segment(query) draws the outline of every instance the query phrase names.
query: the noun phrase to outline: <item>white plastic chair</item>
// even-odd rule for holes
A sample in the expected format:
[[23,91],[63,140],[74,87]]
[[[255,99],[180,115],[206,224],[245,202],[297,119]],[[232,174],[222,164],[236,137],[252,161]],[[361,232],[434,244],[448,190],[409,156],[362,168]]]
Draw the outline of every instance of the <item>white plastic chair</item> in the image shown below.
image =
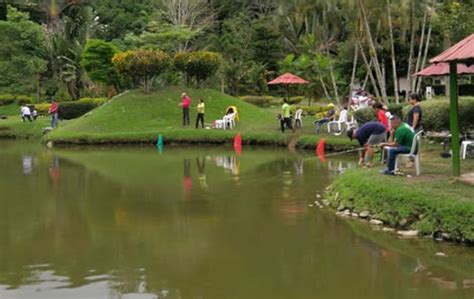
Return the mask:
[[[348,129],[356,126],[356,122],[353,116],[352,116],[350,122],[349,119],[349,115],[347,110],[342,110],[340,113],[338,121],[333,121],[328,123],[327,127],[328,129],[328,133],[332,133],[337,136],[341,135],[344,131],[346,129]],[[335,126],[336,130],[332,131]]]
[[418,177],[421,173],[420,157],[421,145],[421,139],[423,132],[424,131],[419,131],[414,137],[412,147],[410,153],[406,154],[399,154],[397,157],[395,164],[395,170],[399,170],[399,166],[401,162],[401,159],[406,158],[413,158],[415,163],[416,173]]
[[474,146],[474,140],[466,140],[468,141],[463,141],[461,147],[461,151],[462,159],[465,160],[467,155],[467,150],[469,146]]
[[298,128],[302,128],[303,126],[302,115],[303,111],[302,109],[298,109],[295,113],[295,127]]
[[232,114],[225,115],[223,119],[224,124],[223,129],[226,130],[227,128],[232,129],[235,127],[235,113],[230,113]]

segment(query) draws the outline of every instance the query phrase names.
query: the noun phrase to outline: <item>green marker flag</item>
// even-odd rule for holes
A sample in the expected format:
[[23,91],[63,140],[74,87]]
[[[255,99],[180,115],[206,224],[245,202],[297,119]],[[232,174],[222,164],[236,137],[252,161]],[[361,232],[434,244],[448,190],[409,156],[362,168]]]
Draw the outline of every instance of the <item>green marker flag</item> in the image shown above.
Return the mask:
[[164,147],[164,143],[163,136],[160,134],[157,139],[157,141],[156,145],[158,148],[162,148]]

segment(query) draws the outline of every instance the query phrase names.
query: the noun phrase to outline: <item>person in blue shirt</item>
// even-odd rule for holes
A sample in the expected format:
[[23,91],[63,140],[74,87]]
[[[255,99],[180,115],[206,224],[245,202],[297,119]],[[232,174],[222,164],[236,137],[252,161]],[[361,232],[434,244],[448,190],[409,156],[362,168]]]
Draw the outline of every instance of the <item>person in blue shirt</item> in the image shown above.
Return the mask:
[[382,123],[376,122],[368,122],[362,126],[358,129],[352,128],[348,131],[348,136],[351,140],[356,139],[364,149],[364,150],[360,152],[359,161],[359,165],[365,165],[370,168],[373,167],[374,146],[386,142],[387,138],[387,132],[385,127]]

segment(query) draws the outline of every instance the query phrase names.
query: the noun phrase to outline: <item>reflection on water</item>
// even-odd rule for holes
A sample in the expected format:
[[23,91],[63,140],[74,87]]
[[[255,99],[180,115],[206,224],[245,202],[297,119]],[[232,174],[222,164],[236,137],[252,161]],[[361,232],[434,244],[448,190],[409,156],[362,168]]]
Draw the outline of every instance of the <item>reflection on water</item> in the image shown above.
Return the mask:
[[[160,156],[153,149],[93,149],[49,151],[26,144],[0,142],[0,149],[0,277],[0,298],[279,298],[474,298],[474,258],[470,249],[442,245],[424,241],[402,241],[355,222],[345,222],[324,211],[312,209],[308,206],[337,173],[354,166],[352,160],[329,160],[323,163],[310,156],[283,151],[247,150],[239,157],[230,150],[188,149],[169,148]],[[448,258],[438,258],[433,255],[439,251],[447,252]]]

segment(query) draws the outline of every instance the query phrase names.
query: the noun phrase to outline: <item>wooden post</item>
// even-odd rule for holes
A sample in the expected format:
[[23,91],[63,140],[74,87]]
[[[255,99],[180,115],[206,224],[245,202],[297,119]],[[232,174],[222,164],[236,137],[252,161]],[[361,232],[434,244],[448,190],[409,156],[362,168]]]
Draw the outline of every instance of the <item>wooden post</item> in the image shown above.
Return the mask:
[[460,152],[459,121],[458,114],[459,114],[458,107],[458,87],[457,62],[450,62],[450,119],[450,123],[452,139],[451,138],[452,152],[453,174],[455,177],[459,177],[461,175]]

